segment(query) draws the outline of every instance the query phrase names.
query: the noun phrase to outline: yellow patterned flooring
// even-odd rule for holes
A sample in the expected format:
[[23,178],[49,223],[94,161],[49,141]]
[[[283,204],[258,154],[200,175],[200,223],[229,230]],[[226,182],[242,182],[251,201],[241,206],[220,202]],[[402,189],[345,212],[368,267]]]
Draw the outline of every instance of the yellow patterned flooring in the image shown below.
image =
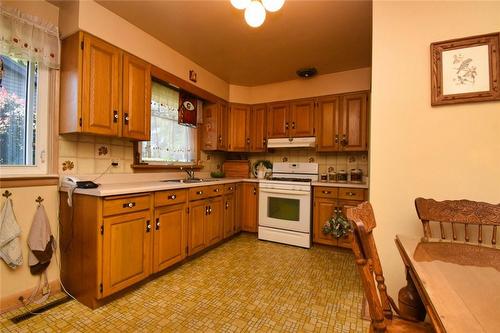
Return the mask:
[[105,305],[95,310],[91,310],[75,301],[71,301],[15,325],[7,319],[22,312],[18,311],[2,315],[0,319],[2,331],[23,332],[328,332],[364,332],[368,330],[369,322],[361,319],[362,289],[352,254],[346,250],[317,246],[309,250],[268,242],[258,241],[254,235],[243,234],[226,243]]

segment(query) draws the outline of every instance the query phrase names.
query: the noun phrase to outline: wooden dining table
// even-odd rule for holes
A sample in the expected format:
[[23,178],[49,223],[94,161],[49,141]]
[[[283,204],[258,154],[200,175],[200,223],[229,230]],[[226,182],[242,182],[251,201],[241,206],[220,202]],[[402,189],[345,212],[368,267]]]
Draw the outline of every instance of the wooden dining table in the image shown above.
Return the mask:
[[406,267],[407,272],[416,288],[436,332],[466,333],[479,332],[500,332],[500,249],[492,246],[449,241],[437,239],[427,239],[398,235],[395,240]]

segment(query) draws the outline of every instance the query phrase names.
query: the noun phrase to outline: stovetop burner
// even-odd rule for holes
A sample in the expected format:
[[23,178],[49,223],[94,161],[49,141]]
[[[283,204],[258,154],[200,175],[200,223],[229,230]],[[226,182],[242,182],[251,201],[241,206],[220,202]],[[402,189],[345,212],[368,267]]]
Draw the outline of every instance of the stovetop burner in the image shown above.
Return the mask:
[[269,180],[276,181],[282,181],[299,182],[311,182],[311,180],[312,179],[291,178],[293,177],[270,177]]

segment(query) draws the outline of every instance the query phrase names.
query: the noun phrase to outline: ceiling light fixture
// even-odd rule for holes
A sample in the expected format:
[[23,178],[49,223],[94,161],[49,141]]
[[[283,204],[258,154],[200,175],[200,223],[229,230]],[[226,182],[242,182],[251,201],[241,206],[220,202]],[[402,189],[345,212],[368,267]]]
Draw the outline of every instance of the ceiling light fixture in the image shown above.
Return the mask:
[[248,25],[255,28],[260,26],[264,23],[266,16],[266,10],[270,12],[275,12],[279,10],[284,6],[285,0],[230,0],[231,4],[236,8],[241,10],[245,10],[244,16],[246,21]]

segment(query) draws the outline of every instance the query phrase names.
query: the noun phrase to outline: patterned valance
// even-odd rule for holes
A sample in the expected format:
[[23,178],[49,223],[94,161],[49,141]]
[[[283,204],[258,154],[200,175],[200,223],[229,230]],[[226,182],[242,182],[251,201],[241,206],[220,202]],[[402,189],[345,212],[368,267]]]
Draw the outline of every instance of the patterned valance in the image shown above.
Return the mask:
[[58,69],[60,64],[60,42],[59,38],[58,27],[37,17],[23,13],[16,9],[10,8],[0,5],[0,52],[15,58],[28,61],[37,62],[51,68]]

